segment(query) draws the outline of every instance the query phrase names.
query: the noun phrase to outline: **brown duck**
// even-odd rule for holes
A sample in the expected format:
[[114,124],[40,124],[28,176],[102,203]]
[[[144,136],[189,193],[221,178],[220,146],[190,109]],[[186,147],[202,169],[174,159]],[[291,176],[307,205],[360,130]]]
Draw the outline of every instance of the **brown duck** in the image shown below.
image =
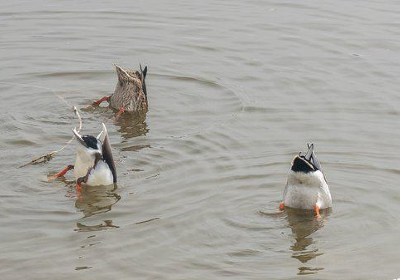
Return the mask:
[[115,109],[119,111],[117,118],[124,112],[138,112],[142,111],[146,112],[148,109],[148,103],[146,87],[145,80],[147,72],[147,65],[143,70],[140,64],[140,72],[138,71],[125,70],[115,64],[118,80],[114,93],[110,96],[106,96],[92,103],[92,105],[98,105],[104,101],[109,102],[110,106]]

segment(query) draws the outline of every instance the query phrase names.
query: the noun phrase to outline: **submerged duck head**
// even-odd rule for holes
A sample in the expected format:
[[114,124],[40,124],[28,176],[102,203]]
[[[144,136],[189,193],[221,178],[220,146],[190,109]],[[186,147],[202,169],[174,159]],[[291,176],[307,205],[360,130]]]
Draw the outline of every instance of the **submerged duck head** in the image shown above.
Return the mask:
[[97,137],[89,135],[81,135],[74,127],[73,133],[77,141],[77,155],[74,170],[74,174],[76,179],[89,185],[108,185],[116,182],[117,180],[115,164],[112,155],[106,127],[103,122],[103,129]]

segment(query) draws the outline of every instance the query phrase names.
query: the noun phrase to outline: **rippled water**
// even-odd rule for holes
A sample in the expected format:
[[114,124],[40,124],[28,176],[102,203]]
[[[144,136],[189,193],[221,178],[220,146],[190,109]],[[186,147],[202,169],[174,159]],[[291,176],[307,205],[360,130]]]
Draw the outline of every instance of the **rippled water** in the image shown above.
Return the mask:
[[[400,101],[398,77],[400,73],[399,5],[397,1],[171,1],[60,1],[37,0],[2,3],[0,13],[0,58],[2,63],[0,81],[0,170],[2,181],[0,188],[0,279],[345,279],[391,279],[399,277],[400,215]],[[74,147],[70,146],[48,163],[18,168],[22,164],[39,155],[59,148],[70,139],[77,119],[63,100],[80,108],[113,91],[116,80],[113,63],[136,70],[139,63],[150,66],[147,85],[151,110],[144,116],[125,116],[116,122],[111,119],[116,113],[106,108],[81,111],[85,133],[96,134],[101,130],[101,122],[107,123],[119,177],[118,188],[90,188],[76,194],[71,173],[63,180],[49,182],[46,176],[74,162]],[[306,147],[306,142],[314,142],[334,198],[333,209],[319,221],[306,213],[277,212],[292,157]]]

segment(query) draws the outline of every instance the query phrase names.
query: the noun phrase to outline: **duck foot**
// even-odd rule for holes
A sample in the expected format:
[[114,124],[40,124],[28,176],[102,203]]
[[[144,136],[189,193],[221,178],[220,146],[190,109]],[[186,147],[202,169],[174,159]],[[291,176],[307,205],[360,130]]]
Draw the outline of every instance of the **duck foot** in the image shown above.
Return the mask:
[[69,171],[73,169],[74,169],[74,165],[69,165],[61,171],[55,174],[56,175],[48,176],[50,179],[55,179],[63,176]]
[[284,210],[284,206],[285,207],[283,202],[281,202],[279,206],[279,210],[282,211]]
[[319,218],[321,217],[320,212],[320,208],[316,205],[315,204],[314,209],[316,213],[316,217]]
[[76,189],[79,193],[82,189],[82,187],[77,181],[76,183]]
[[77,179],[76,182],[76,189],[78,193],[80,193],[82,189],[82,185],[81,185],[84,181],[85,183],[85,177],[81,177]]
[[123,106],[118,113],[115,118],[115,121],[119,120],[118,119],[122,114],[123,113],[125,112],[125,108]]
[[100,105],[103,101],[105,101],[109,102],[110,98],[110,96],[106,96],[102,97],[102,98],[98,100],[93,102],[91,105],[94,106]]

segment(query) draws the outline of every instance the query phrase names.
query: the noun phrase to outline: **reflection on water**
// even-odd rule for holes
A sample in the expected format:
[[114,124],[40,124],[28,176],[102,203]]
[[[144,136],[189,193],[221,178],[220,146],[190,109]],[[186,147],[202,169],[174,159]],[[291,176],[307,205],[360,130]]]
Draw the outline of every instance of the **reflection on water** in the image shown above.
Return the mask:
[[323,227],[325,221],[329,215],[330,210],[321,212],[321,218],[316,218],[314,211],[301,211],[287,208],[285,210],[287,214],[287,219],[295,240],[294,244],[290,248],[293,252],[292,257],[300,261],[303,264],[298,268],[299,270],[298,275],[314,274],[323,269],[322,267],[314,267],[306,266],[305,264],[323,254],[319,250],[316,242],[311,235],[318,230]]
[[84,214],[84,217],[89,217],[95,214],[104,213],[110,211],[112,206],[119,201],[121,197],[115,192],[117,188],[113,185],[109,186],[105,186],[87,187],[83,186],[81,191],[78,196],[75,205],[75,207]]
[[83,213],[83,219],[77,223],[77,231],[95,231],[102,230],[110,228],[117,228],[118,226],[114,225],[112,220],[105,220],[98,224],[92,225],[85,225],[83,220],[94,215],[105,213],[111,211],[113,205],[117,203],[121,199],[120,195],[116,193],[117,186],[112,185],[110,186],[105,186],[87,187],[83,186],[81,191],[77,194],[77,198],[75,204],[76,209]]
[[139,136],[146,135],[149,130],[147,126],[146,119],[146,113],[144,112],[135,112],[133,113],[123,113],[115,122],[115,124],[120,127],[119,128],[118,130],[121,134],[123,138],[128,139]]
[[119,226],[114,225],[112,220],[104,220],[103,223],[102,223],[95,225],[85,225],[82,223],[78,222],[76,231],[83,232],[98,231],[102,230],[106,230],[110,228],[119,228]]
[[108,106],[92,106],[88,105],[80,108],[83,112],[96,115],[98,118],[102,118],[106,115],[110,120],[114,120],[114,124],[119,127],[118,132],[120,132],[123,138],[128,139],[139,136],[146,135],[149,130],[146,121],[146,112],[126,112],[120,115],[120,116],[117,120],[116,118],[118,111]]

